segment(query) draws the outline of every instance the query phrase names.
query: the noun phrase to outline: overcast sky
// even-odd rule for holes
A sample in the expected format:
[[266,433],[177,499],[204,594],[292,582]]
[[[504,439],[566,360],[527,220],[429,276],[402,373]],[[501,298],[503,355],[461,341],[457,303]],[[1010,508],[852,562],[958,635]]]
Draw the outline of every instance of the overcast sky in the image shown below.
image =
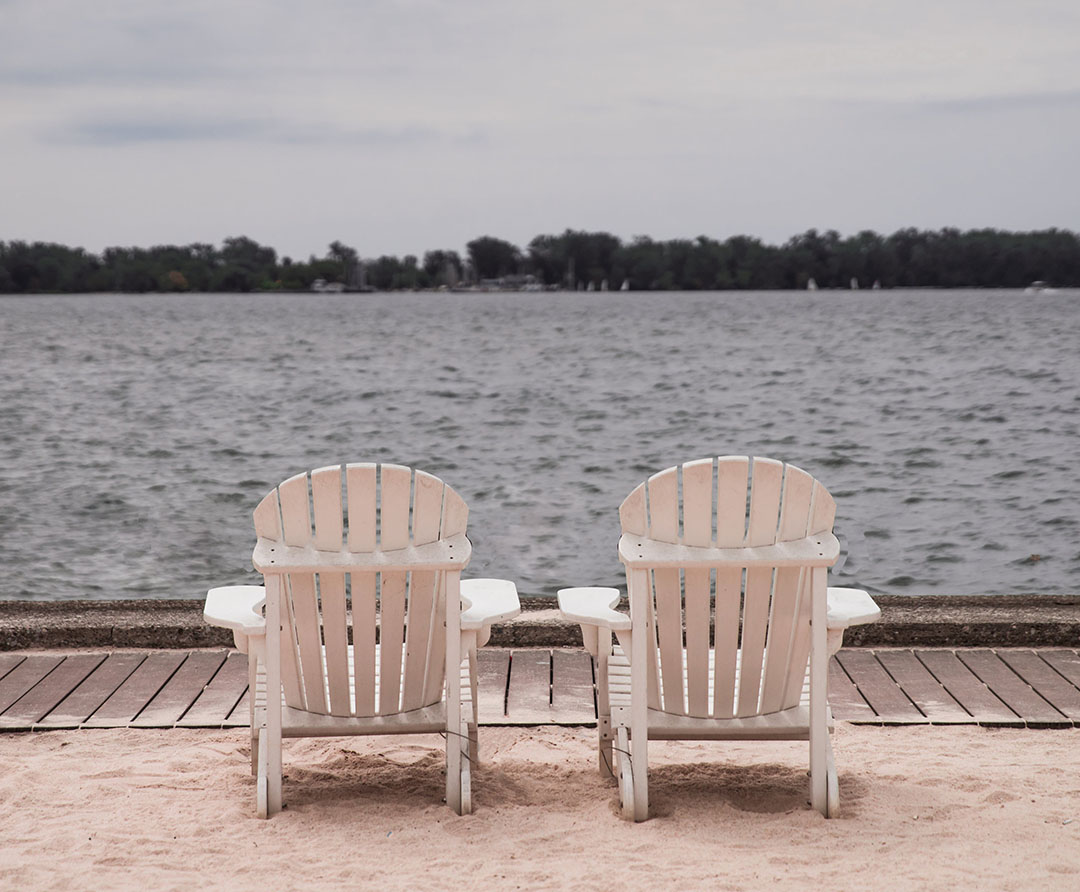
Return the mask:
[[665,238],[751,234],[775,244],[809,228],[890,232],[902,227],[1080,228],[1080,2],[1076,0],[691,0],[541,0],[308,0],[253,2],[242,0],[0,0],[0,239],[53,240],[97,252],[109,245],[186,244],[244,234],[296,258],[322,254],[336,238],[369,256],[462,248],[469,239],[488,233],[524,246],[534,235],[572,228]]

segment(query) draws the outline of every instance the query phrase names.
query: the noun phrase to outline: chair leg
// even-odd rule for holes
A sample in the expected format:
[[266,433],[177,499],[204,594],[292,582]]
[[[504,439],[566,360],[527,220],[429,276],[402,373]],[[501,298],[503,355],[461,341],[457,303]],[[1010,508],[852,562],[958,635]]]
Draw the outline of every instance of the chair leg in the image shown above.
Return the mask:
[[461,734],[458,745],[462,747],[461,766],[461,806],[460,815],[472,814],[471,785],[472,750],[471,746],[472,736],[466,723],[462,722]]
[[469,683],[471,698],[471,721],[468,726],[469,752],[473,765],[478,765],[480,760],[478,742],[478,663],[475,633],[468,647],[468,659]]
[[827,747],[827,793],[826,804],[827,810],[825,814],[827,818],[837,817],[839,813],[839,801],[838,778],[830,737]]
[[626,820],[635,821],[634,782],[631,759],[629,753],[629,741],[626,727],[621,725],[616,729],[617,745],[615,755],[618,792],[621,812],[621,816]]
[[474,766],[479,764],[478,729],[478,725],[475,721],[468,724],[467,729],[470,762]]
[[597,715],[598,747],[598,771],[604,779],[615,778],[615,768],[613,760],[611,712],[608,684],[608,656],[611,646],[611,633],[605,631],[606,641],[602,640],[598,658],[594,662]]
[[826,733],[821,748],[822,752],[818,757],[822,763],[821,771],[824,776],[824,783],[815,784],[814,772],[816,767],[812,761],[809,776],[809,793],[812,807],[818,811],[826,818],[836,817],[839,813],[839,801],[838,778],[832,746],[831,736]]
[[257,811],[258,818],[265,819],[269,817],[268,772],[268,750],[266,730],[262,729],[257,733],[255,747]]
[[259,728],[262,720],[257,716],[256,705],[256,697],[258,666],[257,656],[250,647],[247,657],[248,661],[248,688],[249,710],[249,727],[251,739],[251,745],[250,754],[252,775],[258,776],[259,762]]
[[598,718],[598,770],[602,778],[611,779],[615,777],[615,768],[613,760],[613,746],[610,715]]

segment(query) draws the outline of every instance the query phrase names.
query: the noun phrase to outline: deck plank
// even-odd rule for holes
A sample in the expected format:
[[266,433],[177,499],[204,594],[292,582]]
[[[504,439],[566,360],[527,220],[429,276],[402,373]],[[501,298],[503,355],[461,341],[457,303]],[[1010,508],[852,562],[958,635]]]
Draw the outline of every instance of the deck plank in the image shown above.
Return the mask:
[[129,724],[133,727],[171,727],[188,711],[224,663],[227,655],[225,651],[215,652],[196,652],[190,653],[161,689]]
[[75,689],[40,720],[39,727],[71,727],[80,725],[101,706],[147,657],[145,653],[116,652],[105,655],[103,660]]
[[1080,690],[1060,674],[1038,654],[1029,650],[999,650],[997,655],[1025,682],[1066,717],[1073,720],[1080,719]]
[[25,655],[13,653],[0,653],[0,679],[2,679],[13,669],[25,660]]
[[[221,727],[227,724],[230,716],[248,688],[247,658],[243,654],[233,651],[228,654],[223,664],[199,695],[192,705],[176,723],[179,727]],[[246,716],[244,724],[249,724]]]
[[949,693],[910,650],[876,650],[875,654],[878,660],[889,674],[922,713],[933,723],[972,723],[972,717]]
[[0,714],[4,713],[60,664],[63,659],[62,655],[29,655],[0,680]]
[[960,660],[955,652],[947,650],[917,650],[915,655],[956,701],[964,707],[976,722],[991,724],[1020,724],[1018,716]]
[[873,652],[860,650],[841,650],[837,655],[837,659],[881,721],[887,723],[925,723],[927,719],[910,700],[900,686],[890,677]]
[[551,721],[557,724],[583,724],[596,722],[595,691],[593,677],[593,665],[591,656],[586,651],[557,649],[552,651],[551,686]]
[[237,727],[242,726],[246,727],[250,726],[250,720],[251,712],[249,704],[249,699],[252,695],[249,687],[244,693],[233,709],[224,723],[225,727]]
[[1071,724],[1065,717],[1013,671],[996,653],[989,649],[959,650],[958,655],[962,662],[976,675],[1025,722]]
[[480,724],[503,724],[506,719],[506,700],[509,675],[510,651],[500,649],[479,649],[477,653],[478,716]]
[[864,698],[838,661],[833,657],[829,664],[829,699],[834,719],[855,722],[879,722],[878,716]]
[[103,703],[84,723],[87,727],[123,727],[129,724],[161,689],[185,659],[188,653],[176,651],[150,652],[138,667]]
[[510,676],[507,701],[507,724],[548,724],[551,720],[550,693],[551,651],[547,649],[514,649],[510,657]]
[[1076,687],[1080,688],[1080,658],[1076,651],[1063,649],[1038,650],[1039,656],[1051,667]]
[[105,658],[103,654],[73,654],[64,658],[53,670],[4,712],[0,719],[0,728],[29,727],[38,722],[90,675]]

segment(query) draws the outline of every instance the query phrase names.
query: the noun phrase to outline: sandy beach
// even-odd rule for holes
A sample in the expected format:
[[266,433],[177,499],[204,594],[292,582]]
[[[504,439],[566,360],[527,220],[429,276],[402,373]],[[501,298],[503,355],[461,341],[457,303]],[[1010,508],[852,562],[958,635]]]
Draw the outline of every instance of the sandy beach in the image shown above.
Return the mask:
[[178,889],[496,889],[940,889],[1056,890],[1080,887],[1080,785],[1075,766],[1080,730],[985,729],[974,727],[873,727],[839,724],[834,736],[842,799],[842,816],[827,822],[806,805],[805,744],[660,743],[651,745],[653,818],[635,826],[617,818],[615,790],[595,774],[592,728],[481,728],[482,765],[474,773],[476,814],[458,819],[442,804],[442,742],[436,737],[286,741],[285,811],[267,822],[256,819],[244,731],[107,730],[0,734],[0,888],[25,890]]

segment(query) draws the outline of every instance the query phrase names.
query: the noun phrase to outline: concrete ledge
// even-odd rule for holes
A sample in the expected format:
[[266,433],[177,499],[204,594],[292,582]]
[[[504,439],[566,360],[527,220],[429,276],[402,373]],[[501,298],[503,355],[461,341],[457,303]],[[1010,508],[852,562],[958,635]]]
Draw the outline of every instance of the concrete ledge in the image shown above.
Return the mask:
[[[845,635],[845,647],[1080,647],[1080,595],[981,596],[878,596],[874,596],[884,614],[877,624],[853,628]],[[146,600],[0,601],[0,650],[43,648],[184,648],[230,646],[233,640],[229,631],[207,625],[202,618],[202,600]],[[563,621],[551,598],[522,598],[523,614],[514,620],[494,627],[490,645],[503,647],[574,647],[582,644],[579,626]]]

